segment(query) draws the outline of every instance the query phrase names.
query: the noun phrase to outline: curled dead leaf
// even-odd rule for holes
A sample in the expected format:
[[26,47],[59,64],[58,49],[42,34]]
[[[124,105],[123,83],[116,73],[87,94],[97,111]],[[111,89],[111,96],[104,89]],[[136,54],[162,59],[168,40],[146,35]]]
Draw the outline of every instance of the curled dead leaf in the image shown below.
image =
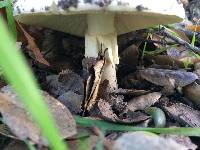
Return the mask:
[[101,80],[102,76],[102,74],[104,66],[104,60],[98,60],[94,67],[95,77],[92,87],[89,98],[86,100],[85,105],[85,110],[90,111],[96,102],[97,100],[98,93]]
[[26,40],[27,40],[31,50],[32,50],[35,56],[37,61],[48,66],[50,66],[49,62],[46,60],[45,59],[40,51],[40,50],[36,44],[33,37],[25,31],[25,30],[18,22],[18,25],[23,32],[23,33],[26,38]]

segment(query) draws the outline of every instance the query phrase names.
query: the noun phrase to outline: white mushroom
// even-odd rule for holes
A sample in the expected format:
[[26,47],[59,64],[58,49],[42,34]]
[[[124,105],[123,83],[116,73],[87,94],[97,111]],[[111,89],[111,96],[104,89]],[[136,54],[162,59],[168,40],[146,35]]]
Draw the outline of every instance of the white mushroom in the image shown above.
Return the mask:
[[102,81],[106,78],[109,82],[111,88],[117,88],[116,72],[115,65],[119,63],[117,39],[117,35],[123,34],[134,30],[141,29],[152,26],[160,24],[168,24],[176,22],[180,22],[185,15],[183,7],[181,3],[178,3],[178,0],[109,0],[14,0],[14,14],[16,19],[21,22],[26,24],[37,25],[50,28],[68,33],[79,36],[85,37],[85,57],[97,58],[100,50],[109,49],[106,53],[106,63]]

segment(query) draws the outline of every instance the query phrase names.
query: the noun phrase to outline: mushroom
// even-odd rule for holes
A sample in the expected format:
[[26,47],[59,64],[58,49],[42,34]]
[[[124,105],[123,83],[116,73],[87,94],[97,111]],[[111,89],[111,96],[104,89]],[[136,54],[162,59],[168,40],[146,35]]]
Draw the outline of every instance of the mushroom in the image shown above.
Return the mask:
[[105,56],[106,61],[102,78],[103,82],[106,78],[109,82],[109,85],[111,89],[117,88],[116,71],[115,65],[119,63],[117,39],[117,36],[128,32],[161,24],[168,24],[176,22],[180,22],[185,15],[182,4],[175,0],[169,0],[165,1],[161,0],[41,0],[14,0],[14,16],[18,21],[26,24],[42,26],[79,36],[85,37],[85,58],[97,58],[100,51],[104,52],[106,49]]

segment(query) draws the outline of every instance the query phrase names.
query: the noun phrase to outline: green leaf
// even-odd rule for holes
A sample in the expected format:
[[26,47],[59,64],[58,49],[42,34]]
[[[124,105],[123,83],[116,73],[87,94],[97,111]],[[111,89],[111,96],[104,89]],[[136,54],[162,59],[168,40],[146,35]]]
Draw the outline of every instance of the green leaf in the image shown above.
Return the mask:
[[57,128],[56,127],[55,123],[51,114],[49,113],[48,108],[41,95],[41,93],[34,77],[23,56],[17,48],[13,39],[7,30],[7,29],[0,15],[0,34],[1,32],[0,41],[0,67],[1,67],[6,78],[20,97],[24,105],[28,111],[29,111],[33,118],[38,124],[42,131],[42,132],[49,142],[50,146],[53,150],[67,150],[66,146],[61,139]]
[[200,137],[200,128],[151,128],[133,127],[133,126],[117,124],[104,121],[96,120],[92,119],[84,118],[77,116],[76,115],[75,119],[77,123],[78,124],[82,126],[89,127],[97,127],[103,130],[108,131],[146,131],[155,133],[170,134],[174,134],[188,136],[196,136]]

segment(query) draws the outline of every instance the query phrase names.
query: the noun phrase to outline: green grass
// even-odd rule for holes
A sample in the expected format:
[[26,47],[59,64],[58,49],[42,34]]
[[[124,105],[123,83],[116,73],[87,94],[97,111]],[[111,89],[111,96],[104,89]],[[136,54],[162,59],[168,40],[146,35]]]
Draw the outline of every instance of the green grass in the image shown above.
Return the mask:
[[125,125],[113,123],[105,121],[89,119],[88,118],[84,118],[77,116],[75,117],[77,124],[78,124],[82,126],[89,127],[97,127],[104,131],[125,131],[123,132],[130,131],[144,131],[156,133],[161,134],[172,134],[188,136],[195,136],[200,137],[200,128],[165,128],[150,128],[136,127],[129,125]]
[[24,141],[27,146],[29,150],[36,150],[36,149],[32,143],[28,140],[26,140]]
[[12,33],[14,39],[16,42],[17,37],[17,33],[15,21],[13,15],[13,8],[12,6],[13,0],[3,0],[5,1],[0,1],[0,8],[4,8],[5,6],[7,16],[8,26],[10,30]]
[[13,15],[13,7],[12,6],[13,0],[4,0],[6,4],[5,3],[6,7],[5,6],[6,10],[7,18],[9,28],[12,33],[14,39],[16,42],[17,36],[17,34],[15,21]]
[[16,48],[14,40],[3,22],[3,20],[1,16],[0,18],[0,34],[1,32],[0,41],[0,66],[6,78],[13,87],[20,97],[26,108],[29,111],[33,118],[38,124],[41,129],[43,134],[47,139],[49,142],[50,147],[54,150],[66,150],[67,148],[63,141],[62,141],[57,128],[56,129],[55,123],[51,114],[49,113],[48,108],[43,99],[39,90],[39,88],[33,75],[25,60],[25,59],[18,49]]

